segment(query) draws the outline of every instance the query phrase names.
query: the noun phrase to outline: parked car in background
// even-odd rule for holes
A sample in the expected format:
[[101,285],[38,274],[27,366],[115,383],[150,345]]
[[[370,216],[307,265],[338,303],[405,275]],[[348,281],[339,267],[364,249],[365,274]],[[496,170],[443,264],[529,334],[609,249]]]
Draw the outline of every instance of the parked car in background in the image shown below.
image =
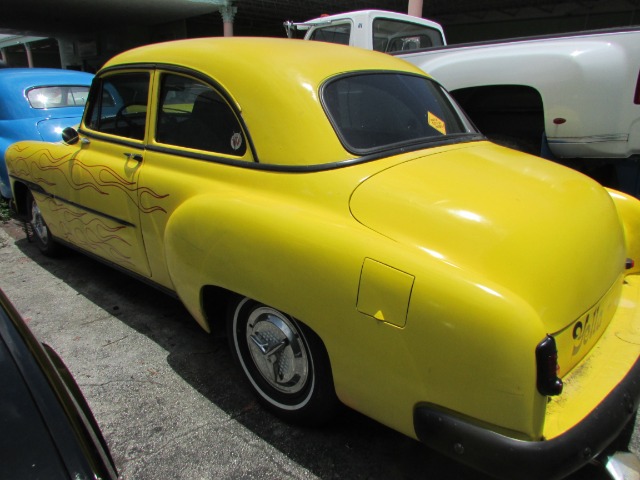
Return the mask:
[[65,479],[69,480],[88,479],[116,480],[117,476],[116,469],[108,449],[95,420],[83,396],[63,362],[50,347],[39,343],[2,291],[0,291],[0,386],[0,450],[2,454],[0,465],[0,479]]
[[640,202],[561,165],[492,143],[479,133],[443,87],[415,66],[386,54],[327,43],[241,37],[186,40],[145,46],[116,56],[95,77],[80,129],[64,129],[65,143],[18,142],[6,154],[17,215],[31,225],[41,251],[52,256],[61,244],[76,248],[177,296],[206,331],[227,331],[231,349],[248,383],[264,406],[288,421],[314,423],[329,419],[340,402],[473,467],[503,478],[558,479],[599,455],[634,418],[640,396],[640,303]]
[[0,194],[5,198],[10,198],[11,192],[4,159],[4,153],[9,145],[20,140],[59,141],[62,128],[79,124],[93,75],[88,73],[68,70],[39,68],[0,68]]

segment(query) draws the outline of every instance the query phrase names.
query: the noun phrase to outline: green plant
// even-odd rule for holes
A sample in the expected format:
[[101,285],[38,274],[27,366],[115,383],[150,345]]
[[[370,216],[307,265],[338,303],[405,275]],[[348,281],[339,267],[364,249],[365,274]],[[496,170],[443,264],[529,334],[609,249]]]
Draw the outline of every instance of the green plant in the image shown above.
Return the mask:
[[8,200],[5,199],[0,197],[0,222],[3,223],[9,221],[10,217],[9,208],[9,204]]

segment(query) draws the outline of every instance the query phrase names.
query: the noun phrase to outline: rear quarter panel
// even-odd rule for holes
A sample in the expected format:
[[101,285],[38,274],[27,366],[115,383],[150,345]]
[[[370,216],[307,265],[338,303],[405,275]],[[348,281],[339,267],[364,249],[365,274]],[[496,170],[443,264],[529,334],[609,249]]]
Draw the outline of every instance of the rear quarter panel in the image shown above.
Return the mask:
[[[417,402],[428,401],[451,408],[507,431],[518,431],[521,438],[537,435],[542,429],[544,400],[535,391],[535,346],[545,333],[531,308],[505,291],[488,293],[480,278],[473,279],[435,259],[420,257],[415,248],[403,247],[354,221],[348,210],[348,193],[338,176],[353,177],[349,172],[313,173],[313,178],[300,174],[285,180],[286,175],[261,172],[246,172],[254,180],[246,185],[210,184],[210,192],[196,195],[182,203],[168,219],[164,238],[167,271],[180,298],[203,326],[208,326],[201,310],[201,290],[204,285],[218,286],[265,303],[288,313],[310,326],[322,338],[330,355],[338,397],[346,404],[410,436],[414,436],[412,411]],[[416,277],[404,328],[359,311],[358,304],[365,259],[372,259]],[[314,201],[314,191],[332,185],[334,209]],[[270,189],[254,189],[249,186],[267,177]],[[300,193],[295,199],[288,192],[294,188]],[[366,176],[366,166],[355,176]]]

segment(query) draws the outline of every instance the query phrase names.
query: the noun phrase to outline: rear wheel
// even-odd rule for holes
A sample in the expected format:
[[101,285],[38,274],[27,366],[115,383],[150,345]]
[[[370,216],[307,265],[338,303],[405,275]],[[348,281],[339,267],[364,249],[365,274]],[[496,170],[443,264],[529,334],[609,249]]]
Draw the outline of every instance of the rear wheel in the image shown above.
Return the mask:
[[236,306],[231,313],[228,325],[230,346],[236,359],[261,403],[278,416],[288,421],[305,424],[318,424],[326,422],[334,415],[339,403],[335,394],[328,355],[319,337],[307,327],[280,311],[245,297]]
[[30,191],[27,200],[27,207],[29,218],[27,225],[27,232],[29,236],[36,244],[42,253],[48,256],[53,256],[59,253],[60,245],[53,240],[46,223],[42,215],[39,206]]

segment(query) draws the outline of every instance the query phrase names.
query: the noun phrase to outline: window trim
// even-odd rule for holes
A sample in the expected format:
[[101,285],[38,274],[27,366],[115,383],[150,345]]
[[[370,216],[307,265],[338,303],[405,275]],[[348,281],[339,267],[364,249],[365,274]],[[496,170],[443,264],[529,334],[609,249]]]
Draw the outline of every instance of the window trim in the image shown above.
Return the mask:
[[[151,94],[155,96],[157,88],[157,77],[162,72],[177,72],[199,79],[215,88],[223,97],[232,108],[245,133],[245,137],[253,158],[253,162],[196,151],[189,151],[146,141],[132,141],[97,132],[83,128],[84,118],[79,131],[86,136],[133,148],[142,148],[149,151],[174,155],[189,158],[196,160],[255,170],[300,174],[333,170],[366,163],[409,152],[446,145],[450,145],[465,141],[483,141],[487,138],[479,132],[471,132],[467,134],[453,135],[429,142],[423,142],[409,145],[395,146],[382,150],[363,155],[334,162],[309,165],[288,165],[259,163],[259,158],[249,131],[241,114],[242,108],[229,93],[213,78],[201,72],[184,67],[162,63],[133,63],[108,67],[100,71],[94,81],[98,80],[108,73],[126,70],[150,70],[152,78]],[[155,134],[155,119],[147,130],[147,135]],[[155,115],[156,104],[152,104],[147,113]],[[322,90],[326,82],[320,88],[320,98],[321,104],[325,109]],[[385,70],[372,70],[367,73],[391,73]],[[340,77],[332,77],[329,81]]]
[[[385,152],[410,150],[430,147],[436,144],[441,144],[443,140],[475,139],[484,137],[459,107],[452,97],[441,84],[432,78],[415,73],[384,70],[372,70],[346,73],[332,77],[323,82],[319,90],[321,104],[339,140],[345,149],[350,153],[364,157],[376,156]],[[442,95],[449,103],[449,107],[460,122],[468,131],[462,132],[450,133],[440,136],[418,138],[404,142],[399,142],[368,148],[356,148],[347,141],[325,100],[325,91],[328,86],[337,81],[351,77],[366,76],[370,75],[404,75],[421,79],[425,81],[429,81],[442,90]]]
[[[159,90],[158,78],[162,72],[174,72],[195,78],[214,88],[224,99],[232,109],[243,130],[245,140],[250,151],[253,163],[260,163],[258,154],[248,128],[242,116],[242,108],[223,86],[213,78],[199,71],[190,68],[159,62],[155,63],[143,62],[110,66],[99,71],[93,81],[98,81],[108,74],[121,71],[150,71],[151,81],[150,95],[154,97]],[[145,148],[150,150],[168,152],[191,158],[211,159],[227,157],[218,157],[214,154],[198,154],[176,148],[169,148],[159,147],[155,140],[151,141],[152,135],[155,136],[156,122],[154,117],[152,124],[147,124],[146,136],[143,142]],[[92,129],[89,134],[84,128],[82,134],[114,141],[112,136],[104,137],[100,134],[96,135]],[[157,103],[151,101],[150,106],[147,111],[148,115],[156,115]],[[120,141],[116,142],[125,145],[138,145],[135,143]],[[239,161],[247,165],[252,164],[247,159]],[[83,117],[82,127],[86,118]],[[89,112],[87,108],[85,115]]]
[[[148,146],[158,146],[164,151],[171,150],[172,152],[188,153],[192,151],[202,152],[206,155],[222,158],[230,158],[237,159],[244,162],[257,162],[256,155],[249,138],[248,131],[236,103],[219,85],[217,82],[208,81],[201,76],[197,76],[184,71],[178,71],[178,69],[156,68],[154,78],[154,98],[156,101],[154,105],[153,120],[153,128],[149,130]],[[188,79],[201,84],[212,91],[222,99],[233,115],[236,121],[243,139],[244,144],[244,149],[242,155],[236,155],[232,153],[219,152],[212,150],[203,149],[158,141],[157,136],[159,122],[158,121],[162,106],[161,104],[162,84],[164,78],[170,75],[177,76]],[[184,152],[180,149],[190,149],[186,152]],[[211,84],[215,82],[215,86]]]
[[[150,131],[149,116],[153,107],[151,102],[154,88],[153,71],[143,68],[137,68],[112,69],[106,69],[101,72],[94,79],[91,86],[90,94],[85,107],[79,131],[90,137],[113,141],[118,144],[133,146],[145,145]],[[104,79],[114,75],[119,75],[134,74],[137,73],[145,73],[148,77],[147,101],[145,115],[144,131],[142,139],[114,134],[94,129],[89,126],[90,119],[94,111],[94,103],[98,97],[102,98],[104,91]],[[102,111],[103,103],[100,99],[98,115],[102,119]],[[95,86],[100,85],[99,89]]]

